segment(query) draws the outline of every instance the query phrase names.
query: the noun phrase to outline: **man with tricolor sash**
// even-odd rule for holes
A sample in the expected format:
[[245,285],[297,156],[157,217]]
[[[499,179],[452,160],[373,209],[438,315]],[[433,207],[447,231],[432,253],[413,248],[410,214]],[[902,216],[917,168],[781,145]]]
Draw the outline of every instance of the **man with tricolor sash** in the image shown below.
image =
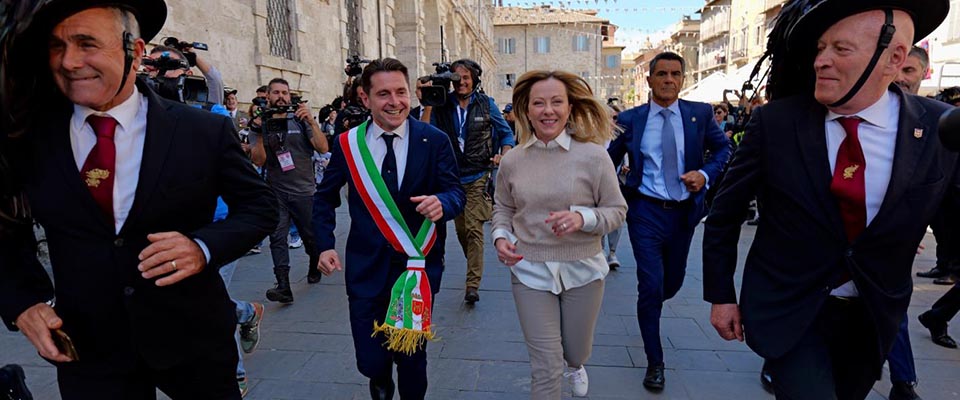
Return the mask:
[[[402,399],[422,399],[427,390],[425,341],[434,337],[431,325],[432,299],[440,285],[446,233],[445,224],[463,211],[465,196],[461,186],[454,152],[447,136],[435,128],[409,117],[410,92],[407,68],[396,59],[386,58],[368,63],[361,76],[361,98],[373,118],[339,137],[332,147],[332,157],[314,198],[314,223],[320,256],[319,270],[326,275],[345,268],[351,327],[359,372],[370,379],[370,392],[373,399],[391,399],[393,395],[392,364],[397,363],[398,391]],[[335,210],[341,203],[340,190],[347,183],[349,188],[348,199],[351,221],[343,264],[335,248]]]

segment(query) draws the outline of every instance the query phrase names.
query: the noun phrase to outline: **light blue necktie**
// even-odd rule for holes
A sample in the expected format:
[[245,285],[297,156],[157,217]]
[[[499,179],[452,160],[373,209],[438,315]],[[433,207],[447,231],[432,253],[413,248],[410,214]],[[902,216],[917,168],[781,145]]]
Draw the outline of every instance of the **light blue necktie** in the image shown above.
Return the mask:
[[683,192],[679,175],[679,169],[677,143],[672,123],[669,121],[672,114],[670,109],[662,109],[659,113],[663,119],[663,123],[661,131],[662,137],[662,169],[669,200],[680,200]]

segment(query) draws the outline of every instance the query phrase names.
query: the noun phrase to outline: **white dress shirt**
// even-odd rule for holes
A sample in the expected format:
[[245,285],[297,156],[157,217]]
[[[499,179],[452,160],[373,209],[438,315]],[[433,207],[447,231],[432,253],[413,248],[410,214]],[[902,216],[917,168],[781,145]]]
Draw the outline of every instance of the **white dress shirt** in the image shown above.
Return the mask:
[[[559,262],[555,261],[537,262],[522,259],[511,267],[511,271],[518,280],[529,288],[559,294],[566,290],[583,286],[597,280],[604,279],[609,272],[609,267],[602,251],[596,255],[580,260]],[[572,137],[565,131],[552,141],[546,144],[532,136],[522,147],[539,146],[558,151],[569,151]],[[581,232],[592,232],[597,228],[598,222],[595,212],[591,208],[579,206],[571,206],[570,211],[580,213],[584,222]],[[492,232],[492,240],[494,244],[500,237],[514,244],[519,240],[513,233],[500,227]]]
[[[406,163],[409,144],[409,125],[406,120],[399,128],[392,132],[397,136],[393,141],[393,147],[396,159],[397,169],[398,188],[402,186]],[[385,131],[373,121],[368,124],[365,136],[365,141],[379,171],[382,167],[382,164],[387,152],[386,143],[381,137]]]
[[[862,119],[858,129],[858,135],[865,159],[866,222],[868,226],[877,214],[881,206],[891,178],[898,130],[900,98],[888,90],[878,101],[865,109],[853,115],[841,115],[828,110],[825,120],[827,151],[831,174],[835,168],[838,150],[847,135],[837,118],[855,116]],[[855,283],[851,281],[830,292],[834,296],[855,297],[859,295]]]
[[[665,200],[671,200],[667,190],[663,167],[663,153],[662,132],[664,117],[659,113],[666,108],[671,112],[669,122],[673,129],[677,148],[677,163],[678,177],[686,174],[685,167],[685,132],[678,99],[671,104],[665,108],[652,101],[649,102],[649,112],[640,145],[643,158],[639,164],[642,168],[642,177],[641,186],[637,189],[644,195]],[[681,181],[680,185],[682,190],[680,201],[686,200],[692,195]],[[709,184],[709,176],[702,170],[697,170],[705,177],[707,184]]]
[[90,115],[109,116],[118,122],[114,138],[116,151],[113,192],[113,203],[116,234],[119,233],[132,207],[138,182],[146,134],[147,100],[135,87],[134,92],[128,99],[111,109],[104,112],[99,112],[87,107],[75,104],[70,126],[71,147],[77,165],[78,175],[90,153],[98,141],[94,130],[86,120]]

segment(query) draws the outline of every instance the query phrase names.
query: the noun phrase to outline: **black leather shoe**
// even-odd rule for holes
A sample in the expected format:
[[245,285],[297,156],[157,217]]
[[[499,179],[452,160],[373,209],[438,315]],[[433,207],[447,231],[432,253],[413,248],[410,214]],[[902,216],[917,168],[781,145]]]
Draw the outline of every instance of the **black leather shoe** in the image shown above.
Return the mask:
[[374,400],[392,400],[394,392],[394,382],[390,379],[383,381],[377,381],[371,378],[369,385],[371,397]]
[[933,283],[939,285],[953,285],[957,283],[958,279],[956,275],[954,274],[949,274],[945,276],[934,280]]
[[764,390],[771,394],[774,394],[772,383],[772,376],[766,368],[766,363],[763,367],[760,374],[760,381],[762,386]]
[[887,400],[922,400],[920,396],[914,390],[916,383],[914,382],[892,382],[892,386]]
[[948,275],[948,270],[940,265],[937,265],[930,269],[931,270],[918,272],[917,271],[916,276],[924,278],[941,278]]
[[928,329],[931,335],[931,338],[934,343],[947,348],[958,348],[957,343],[948,335],[947,328],[948,327],[946,323],[939,323],[930,320],[930,316],[926,313],[922,313],[918,318],[921,325]]
[[643,382],[643,386],[647,389],[653,391],[660,391],[664,389],[665,385],[664,364],[661,364],[653,366],[648,366]]
[[473,305],[475,303],[479,301],[480,297],[478,293],[478,289],[471,287],[467,287],[465,293],[464,301],[469,305]]

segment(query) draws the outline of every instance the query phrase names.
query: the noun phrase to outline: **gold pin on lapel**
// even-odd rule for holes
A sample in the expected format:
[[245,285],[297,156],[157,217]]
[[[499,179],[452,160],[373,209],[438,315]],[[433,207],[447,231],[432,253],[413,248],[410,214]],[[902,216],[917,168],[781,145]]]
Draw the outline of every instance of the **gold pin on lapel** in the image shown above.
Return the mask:
[[918,139],[922,138],[923,134],[923,129],[921,128],[915,128],[914,131],[914,137]]

